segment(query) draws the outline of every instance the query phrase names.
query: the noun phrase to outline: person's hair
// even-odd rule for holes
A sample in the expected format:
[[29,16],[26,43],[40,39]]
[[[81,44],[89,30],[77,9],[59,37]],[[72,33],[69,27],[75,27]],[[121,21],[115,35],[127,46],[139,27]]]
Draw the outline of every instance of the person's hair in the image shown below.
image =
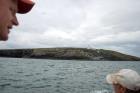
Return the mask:
[[136,91],[128,89],[127,88],[125,93],[140,93],[140,90]]

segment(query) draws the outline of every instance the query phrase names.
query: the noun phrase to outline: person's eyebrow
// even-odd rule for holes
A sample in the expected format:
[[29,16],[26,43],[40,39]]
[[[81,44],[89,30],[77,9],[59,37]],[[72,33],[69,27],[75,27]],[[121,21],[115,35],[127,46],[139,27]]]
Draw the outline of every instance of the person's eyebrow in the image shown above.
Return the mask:
[[[11,0],[12,3],[18,7],[18,0]],[[19,11],[17,10],[19,9],[12,7],[14,6],[11,6],[11,10],[15,12]]]
[[12,3],[18,5],[18,0],[11,0]]
[[17,3],[17,0],[12,0],[12,2]]

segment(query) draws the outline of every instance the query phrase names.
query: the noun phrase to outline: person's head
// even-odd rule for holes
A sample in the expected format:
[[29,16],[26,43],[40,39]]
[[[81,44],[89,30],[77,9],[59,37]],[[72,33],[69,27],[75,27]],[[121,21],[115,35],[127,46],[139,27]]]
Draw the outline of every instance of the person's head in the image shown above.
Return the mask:
[[24,14],[30,11],[34,4],[34,2],[30,0],[0,0],[0,40],[4,40],[4,41],[8,40],[8,35],[10,31],[11,28],[12,30],[13,25],[17,26],[19,24],[16,16],[16,13]]
[[120,84],[113,84],[113,85],[115,92],[116,93],[140,93],[140,90],[132,90],[125,87]]
[[136,71],[129,69],[123,69],[118,72],[113,74],[111,74],[107,75],[106,79],[109,84],[113,84],[113,85],[115,92],[116,93],[140,93],[140,76]]

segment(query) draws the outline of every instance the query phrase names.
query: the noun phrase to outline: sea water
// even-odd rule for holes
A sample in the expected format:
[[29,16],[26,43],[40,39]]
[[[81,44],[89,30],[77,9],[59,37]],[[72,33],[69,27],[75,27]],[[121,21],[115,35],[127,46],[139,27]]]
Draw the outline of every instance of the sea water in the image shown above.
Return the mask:
[[0,93],[113,93],[113,89],[111,85],[109,85],[106,81],[106,75],[110,73],[112,73],[125,68],[136,70],[139,74],[140,70],[140,61],[85,61],[65,60],[57,60],[37,59],[30,59],[10,58],[0,58]]

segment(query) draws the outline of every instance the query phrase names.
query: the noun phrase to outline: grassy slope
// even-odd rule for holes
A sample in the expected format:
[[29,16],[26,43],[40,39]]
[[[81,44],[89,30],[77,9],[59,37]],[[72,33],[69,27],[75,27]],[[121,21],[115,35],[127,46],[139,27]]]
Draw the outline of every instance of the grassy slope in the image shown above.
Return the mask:
[[98,59],[93,59],[99,57],[103,59],[104,60],[131,60],[129,61],[134,60],[140,60],[140,58],[133,56],[128,55],[113,51],[109,50],[98,49],[94,49],[78,48],[47,48],[45,49],[35,49],[34,48],[33,53],[32,55],[40,56],[38,55],[43,56],[44,54],[44,57],[53,58],[68,59],[85,59],[92,60],[96,60]]

